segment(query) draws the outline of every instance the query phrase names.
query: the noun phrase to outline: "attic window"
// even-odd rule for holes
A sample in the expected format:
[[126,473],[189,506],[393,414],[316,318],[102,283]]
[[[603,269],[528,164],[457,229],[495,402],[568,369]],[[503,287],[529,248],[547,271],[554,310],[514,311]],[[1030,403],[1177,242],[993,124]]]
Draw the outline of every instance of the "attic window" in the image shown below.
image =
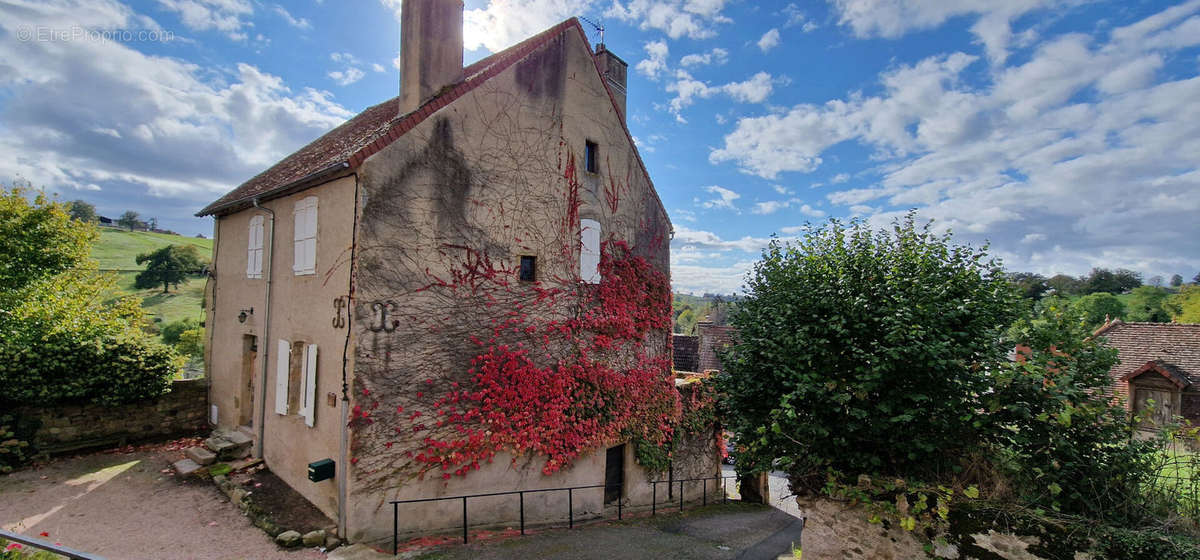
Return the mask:
[[598,144],[589,140],[590,141],[586,141],[585,160],[586,170],[591,173],[599,173],[598,162]]
[[536,280],[536,256],[520,256],[520,274],[519,278],[521,281],[532,282]]

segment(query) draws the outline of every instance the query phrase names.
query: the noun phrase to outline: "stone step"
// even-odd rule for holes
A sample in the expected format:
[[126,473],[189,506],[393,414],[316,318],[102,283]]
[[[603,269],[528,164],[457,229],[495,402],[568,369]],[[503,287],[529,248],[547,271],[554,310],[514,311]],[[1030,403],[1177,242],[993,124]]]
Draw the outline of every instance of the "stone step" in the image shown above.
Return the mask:
[[212,464],[217,460],[217,455],[205,447],[193,447],[185,450],[185,457],[193,461],[202,466],[207,466]]
[[183,459],[172,464],[172,468],[181,476],[189,476],[202,471],[203,467],[201,465],[190,459]]
[[205,440],[204,445],[215,454],[219,460],[228,461],[245,458],[250,455],[253,440],[241,432],[236,431],[232,432],[216,432],[209,438]]

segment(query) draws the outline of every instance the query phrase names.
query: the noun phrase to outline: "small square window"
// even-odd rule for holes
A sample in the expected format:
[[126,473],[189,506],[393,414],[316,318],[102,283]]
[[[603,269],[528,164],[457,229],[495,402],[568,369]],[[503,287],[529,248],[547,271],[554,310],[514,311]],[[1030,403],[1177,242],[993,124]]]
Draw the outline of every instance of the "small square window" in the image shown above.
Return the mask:
[[520,256],[520,280],[532,282],[536,280],[536,257],[532,256]]
[[585,158],[586,170],[591,173],[599,173],[598,158],[598,144],[591,141],[586,141],[586,147]]

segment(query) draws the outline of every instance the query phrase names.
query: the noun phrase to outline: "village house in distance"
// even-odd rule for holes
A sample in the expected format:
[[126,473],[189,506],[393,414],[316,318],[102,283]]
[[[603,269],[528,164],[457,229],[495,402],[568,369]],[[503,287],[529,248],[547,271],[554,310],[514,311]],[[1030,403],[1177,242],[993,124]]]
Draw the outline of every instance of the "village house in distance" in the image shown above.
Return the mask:
[[[687,413],[671,372],[669,254],[672,227],[625,124],[626,63],[600,45],[593,51],[576,18],[463,68],[462,5],[460,0],[405,0],[402,9],[402,95],[366,110],[218,199],[197,214],[215,217],[214,267],[207,290],[211,419],[218,430],[245,434],[271,470],[331,518],[351,541],[372,541],[391,536],[392,509],[387,501],[528,489],[618,483],[609,489],[574,494],[574,515],[600,514],[617,504],[649,504],[652,478],[718,475],[718,439],[711,428],[687,434],[674,428]],[[401,533],[458,527],[461,504],[451,501],[407,507],[399,520]],[[525,516],[532,522],[566,519],[565,498],[547,493],[525,496]],[[516,520],[516,500],[471,501],[472,525]],[[332,477],[310,476],[309,465],[333,463]]]

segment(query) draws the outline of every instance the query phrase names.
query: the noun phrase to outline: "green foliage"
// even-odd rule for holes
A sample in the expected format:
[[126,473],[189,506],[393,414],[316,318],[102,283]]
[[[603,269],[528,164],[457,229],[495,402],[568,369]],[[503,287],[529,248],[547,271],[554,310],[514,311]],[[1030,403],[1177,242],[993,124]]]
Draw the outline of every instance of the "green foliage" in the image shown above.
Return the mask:
[[1171,313],[1167,305],[1167,299],[1170,294],[1166,289],[1152,286],[1141,286],[1134,289],[1131,294],[1126,317],[1131,321],[1167,323],[1171,321]]
[[1106,292],[1114,294],[1124,293],[1142,285],[1141,274],[1127,269],[1118,269],[1114,271],[1104,268],[1093,268],[1088,277],[1083,280],[1085,293],[1091,293]]
[[78,221],[89,223],[98,221],[95,206],[82,200],[75,200],[70,202],[66,203],[66,207],[72,218]]
[[1179,274],[1175,274],[1171,277],[1169,285],[1172,287],[1179,288],[1183,283],[1183,277]]
[[128,298],[109,304],[104,303],[104,294],[111,289],[111,277],[99,276],[89,269],[79,268],[39,281],[23,290],[15,306],[0,315],[0,329],[7,334],[0,342],[0,383],[5,389],[0,396],[0,403],[50,405],[63,402],[88,402],[114,404],[154,397],[166,391],[171,378],[181,364],[170,348],[149,339],[141,328],[144,318],[137,300]]
[[115,221],[120,226],[128,228],[129,231],[133,231],[134,228],[142,225],[139,214],[131,210],[127,210]]
[[993,385],[983,400],[991,441],[998,451],[995,462],[1005,471],[1022,501],[1038,507],[1122,524],[1140,522],[1155,513],[1143,489],[1155,478],[1156,442],[1133,439],[1134,425],[1123,408],[1111,402],[1104,392],[1112,384],[1107,372],[1117,363],[1117,351],[1090,337],[1091,329],[1075,310],[1057,304],[1045,306],[1037,316],[1016,322],[1011,335],[1025,347],[1017,361],[992,364]]
[[1178,293],[1170,296],[1164,306],[1170,311],[1173,321],[1181,323],[1200,323],[1200,286],[1193,284],[1194,285],[1183,286]]
[[201,255],[194,245],[170,245],[151,252],[137,255],[136,262],[140,265],[145,264],[146,269],[135,277],[135,286],[139,288],[151,288],[159,284],[163,285],[163,293],[168,293],[170,285],[174,285],[178,290],[178,285],[187,279],[188,275],[197,273],[204,265],[207,259]]
[[739,472],[764,471],[774,463],[791,472],[824,472],[826,466],[847,473],[878,472],[894,475],[920,475],[954,467],[958,457],[981,442],[980,398],[991,385],[985,365],[1003,361],[1009,349],[1001,340],[1004,328],[1014,320],[1017,296],[1001,270],[982,250],[953,244],[950,235],[934,235],[929,226],[917,227],[912,213],[889,232],[874,232],[861,220],[845,225],[835,220],[811,229],[795,244],[772,241],[751,273],[748,293],[733,314],[732,323],[740,329],[740,341],[723,360],[727,370],[718,378],[729,429],[738,434],[745,451],[739,455]]
[[27,197],[28,191],[20,188],[0,189],[0,256],[0,298],[40,278],[45,278],[80,265],[88,257],[88,248],[98,235],[94,226],[72,220],[64,205],[48,198],[43,193],[37,193],[31,202]]
[[164,343],[170,345],[177,345],[181,340],[181,335],[186,331],[200,328],[199,321],[195,319],[185,318],[167,324],[161,328],[160,334]]
[[1039,274],[1025,272],[1009,273],[1008,278],[1016,287],[1019,293],[1027,299],[1036,300],[1040,299],[1045,293],[1051,289],[1047,278]]
[[1082,293],[1083,287],[1083,282],[1079,279],[1063,274],[1058,274],[1046,280],[1048,286],[1054,291],[1055,295],[1064,296],[1076,295]]
[[179,354],[196,358],[202,358],[204,351],[204,339],[205,331],[201,328],[193,328],[181,333],[178,344],[176,344],[176,350]]
[[[1094,329],[1104,324],[1107,319],[1125,318],[1127,312],[1124,303],[1115,295],[1105,292],[1099,292],[1083,296],[1071,304],[1075,313],[1081,317],[1085,324]],[[1058,301],[1046,307],[1052,306],[1063,307],[1065,303]]]

